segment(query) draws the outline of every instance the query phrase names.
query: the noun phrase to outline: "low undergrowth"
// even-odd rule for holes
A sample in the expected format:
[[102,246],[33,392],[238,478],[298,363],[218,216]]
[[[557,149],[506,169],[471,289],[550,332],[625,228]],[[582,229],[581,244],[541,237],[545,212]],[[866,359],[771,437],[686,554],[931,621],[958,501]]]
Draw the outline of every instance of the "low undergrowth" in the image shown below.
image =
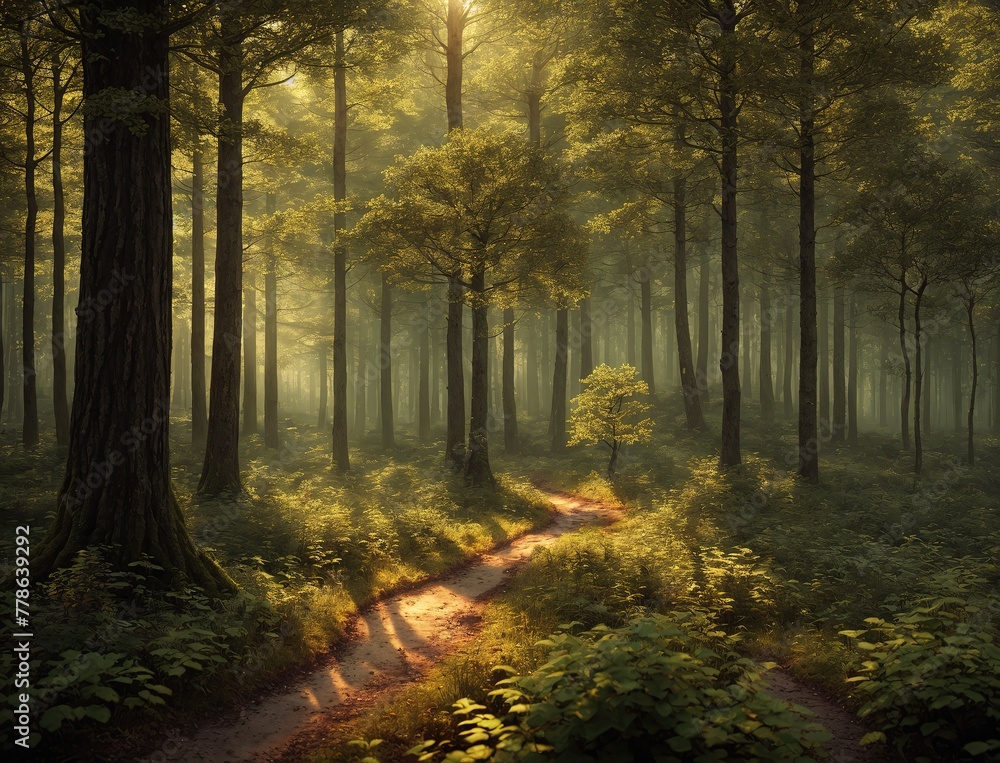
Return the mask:
[[[197,587],[167,588],[159,583],[160,569],[150,560],[116,572],[104,562],[104,548],[89,548],[49,581],[34,588],[31,618],[36,625],[31,667],[36,731],[44,737],[33,753],[43,756],[74,750],[84,739],[91,750],[131,743],[148,745],[151,721],[165,728],[190,722],[191,715],[239,700],[334,646],[353,614],[382,594],[440,575],[479,553],[549,521],[550,506],[528,482],[499,475],[500,489],[494,493],[469,489],[443,463],[435,450],[415,447],[390,455],[356,456],[351,473],[337,476],[329,469],[323,433],[288,432],[282,451],[267,451],[252,439],[244,448],[246,495],[223,500],[205,500],[192,495],[197,475],[193,456],[175,458],[175,485],[196,541],[221,563],[240,586],[240,594],[226,600],[209,599]],[[51,506],[35,500],[17,506],[16,520],[42,529]],[[13,683],[3,680],[3,732],[11,729]],[[9,650],[0,660],[0,674],[12,680],[15,666]],[[18,490],[5,476],[5,490]]]
[[[794,431],[779,424],[747,439],[761,454],[747,456],[741,469],[720,475],[715,456],[691,456],[698,438],[665,436],[662,428],[651,446],[627,455],[620,478],[611,486],[596,476],[591,450],[575,449],[561,459],[536,453],[529,468],[554,485],[596,497],[622,497],[633,509],[612,531],[584,530],[538,552],[507,592],[489,608],[485,632],[475,650],[452,659],[425,682],[349,726],[347,736],[384,740],[373,754],[383,761],[415,760],[404,753],[424,739],[436,740],[442,755],[475,746],[462,730],[474,730],[473,739],[494,747],[500,733],[520,739],[523,716],[497,702],[495,666],[510,665],[520,676],[532,676],[548,655],[538,644],[561,623],[578,622],[582,628],[627,628],[639,618],[706,610],[724,633],[737,638],[740,653],[760,661],[772,660],[848,703],[871,730],[863,742],[880,747],[875,756],[908,760],[1000,760],[996,712],[1000,662],[998,658],[1000,513],[997,496],[1000,473],[987,459],[973,472],[949,458],[956,443],[941,435],[941,450],[929,452],[925,477],[914,481],[908,460],[887,437],[868,435],[855,450],[826,448],[821,485],[805,486],[788,471],[783,454],[794,447]],[[316,755],[321,762],[358,760],[358,748],[342,744]],[[457,707],[494,717],[462,727],[468,713],[453,715]],[[557,759],[557,751],[536,751],[546,760]]]

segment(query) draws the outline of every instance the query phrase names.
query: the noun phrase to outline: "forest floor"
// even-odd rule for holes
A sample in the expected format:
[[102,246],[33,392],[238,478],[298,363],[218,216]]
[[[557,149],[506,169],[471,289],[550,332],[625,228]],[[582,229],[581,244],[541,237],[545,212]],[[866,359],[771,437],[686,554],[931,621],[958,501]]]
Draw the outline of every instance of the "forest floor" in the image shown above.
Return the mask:
[[502,585],[511,573],[535,552],[585,524],[614,522],[621,514],[620,507],[559,493],[545,492],[557,511],[554,521],[543,530],[526,534],[445,578],[380,601],[362,613],[353,625],[351,638],[319,668],[239,712],[238,717],[172,741],[181,758],[192,763],[241,763],[245,761],[300,760],[305,752],[326,741],[348,701],[353,712],[403,684],[418,680],[445,656],[455,653],[478,634],[483,599]]

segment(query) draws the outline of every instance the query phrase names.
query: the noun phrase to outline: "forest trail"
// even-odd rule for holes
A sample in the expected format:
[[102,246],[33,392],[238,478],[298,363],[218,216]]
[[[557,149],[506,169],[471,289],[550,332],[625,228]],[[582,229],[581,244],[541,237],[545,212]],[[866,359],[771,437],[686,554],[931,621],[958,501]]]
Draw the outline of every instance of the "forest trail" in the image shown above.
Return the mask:
[[812,712],[816,719],[833,737],[825,746],[831,763],[874,763],[876,759],[872,751],[861,746],[859,741],[867,730],[854,714],[837,704],[829,698],[805,685],[782,669],[777,668],[767,672],[765,678],[769,694],[775,698],[801,706]]
[[574,496],[546,491],[546,495],[557,511],[554,520],[542,530],[524,535],[447,577],[380,601],[358,617],[355,637],[318,669],[244,710],[237,720],[205,727],[189,737],[183,736],[172,742],[178,757],[189,763],[259,763],[285,757],[293,749],[308,748],[346,702],[363,704],[372,696],[414,681],[444,657],[454,652],[478,633],[477,623],[483,597],[498,588],[536,549],[551,545],[563,535],[591,523],[611,524],[622,515],[619,508]]

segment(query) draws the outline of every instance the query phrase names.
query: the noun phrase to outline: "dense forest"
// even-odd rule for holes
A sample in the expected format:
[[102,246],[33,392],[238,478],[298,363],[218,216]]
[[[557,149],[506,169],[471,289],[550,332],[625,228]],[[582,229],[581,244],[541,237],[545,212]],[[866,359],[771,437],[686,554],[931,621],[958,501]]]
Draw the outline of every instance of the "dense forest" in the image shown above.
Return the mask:
[[1000,118],[1000,2],[986,0],[5,0],[0,1],[0,546],[4,637],[0,742],[5,755],[38,761],[395,762],[1000,761]]

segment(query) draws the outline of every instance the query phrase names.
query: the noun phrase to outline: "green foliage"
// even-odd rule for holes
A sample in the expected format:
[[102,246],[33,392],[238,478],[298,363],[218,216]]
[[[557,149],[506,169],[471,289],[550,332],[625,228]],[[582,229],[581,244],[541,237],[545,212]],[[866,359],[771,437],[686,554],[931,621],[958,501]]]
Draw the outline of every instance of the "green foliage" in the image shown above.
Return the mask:
[[891,734],[901,752],[909,759],[940,755],[956,760],[961,749],[971,758],[1000,759],[1000,650],[994,633],[969,623],[979,614],[979,608],[956,597],[929,599],[921,606],[887,620],[875,617],[866,619],[868,629],[841,631],[866,655],[861,674],[851,678],[864,702],[858,714],[875,720],[885,733]]
[[[33,600],[33,621],[39,624],[32,670],[33,699],[38,703],[40,729],[52,734],[89,722],[108,723],[116,713],[144,712],[165,704],[177,690],[207,692],[212,685],[237,681],[237,668],[252,652],[256,640],[268,637],[279,622],[273,610],[264,602],[244,594],[226,603],[210,599],[194,585],[180,590],[163,590],[155,574],[161,569],[147,561],[134,563],[125,571],[114,571],[105,558],[112,549],[92,546],[81,551],[70,565],[53,574]],[[12,673],[9,653],[4,658],[4,674]]]
[[[771,699],[762,691],[759,666],[733,651],[737,639],[719,629],[708,612],[696,610],[683,613],[642,617],[614,630],[602,626],[579,635],[560,631],[540,643],[550,650],[548,660],[530,675],[503,679],[492,694],[510,708],[502,718],[485,711],[486,707],[466,699],[456,703],[456,715],[471,716],[463,725],[461,749],[448,752],[443,759],[451,763],[490,759],[496,761],[606,761],[610,763],[650,759],[658,761],[750,759],[763,760],[797,760],[814,750],[830,735],[789,706]],[[435,760],[436,746],[425,742],[414,749],[422,761]]]

